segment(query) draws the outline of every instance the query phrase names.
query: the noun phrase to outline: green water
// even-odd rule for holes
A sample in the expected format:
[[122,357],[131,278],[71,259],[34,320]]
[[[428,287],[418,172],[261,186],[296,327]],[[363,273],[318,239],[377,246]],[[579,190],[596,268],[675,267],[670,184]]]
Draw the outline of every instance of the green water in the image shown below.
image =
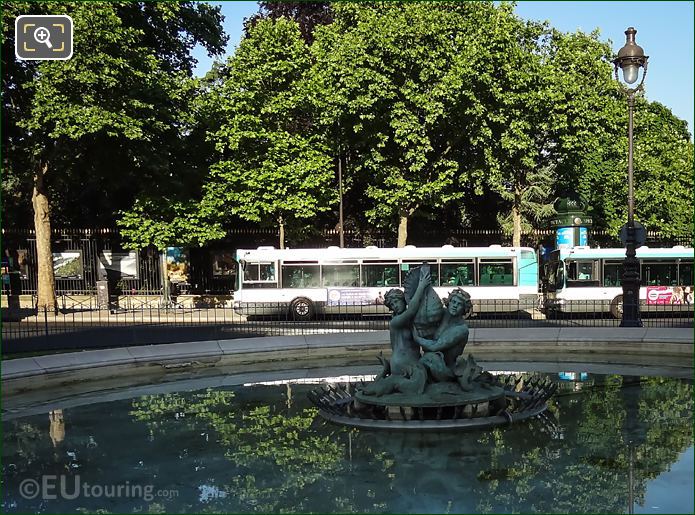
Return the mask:
[[37,415],[19,416],[3,422],[2,512],[61,513],[259,512],[480,513],[616,512],[655,513],[693,513],[693,383],[670,378],[589,375],[583,382],[561,381],[561,391],[550,401],[549,418],[487,432],[410,434],[349,429],[324,423],[305,397],[312,384],[253,385],[179,392],[85,405]]

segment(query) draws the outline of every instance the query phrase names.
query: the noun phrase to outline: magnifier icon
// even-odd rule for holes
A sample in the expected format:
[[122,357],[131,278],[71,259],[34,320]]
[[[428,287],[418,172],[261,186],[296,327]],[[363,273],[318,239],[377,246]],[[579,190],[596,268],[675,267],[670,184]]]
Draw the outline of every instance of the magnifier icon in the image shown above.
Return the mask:
[[34,39],[41,44],[45,44],[50,50],[52,47],[50,40],[50,31],[46,28],[40,25],[34,32]]

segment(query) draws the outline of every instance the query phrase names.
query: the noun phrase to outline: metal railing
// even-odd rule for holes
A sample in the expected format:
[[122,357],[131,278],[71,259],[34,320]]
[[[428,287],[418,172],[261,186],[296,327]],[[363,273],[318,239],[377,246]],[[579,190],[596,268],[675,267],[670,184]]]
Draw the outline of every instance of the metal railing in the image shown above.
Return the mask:
[[[390,315],[382,305],[352,306],[317,306],[306,320],[294,314],[289,303],[246,304],[242,313],[233,310],[230,299],[191,297],[167,302],[160,298],[146,302],[114,302],[106,308],[97,309],[97,302],[78,304],[56,311],[31,308],[7,307],[2,308],[2,326],[3,354],[69,349],[101,348],[185,341],[198,341],[260,336],[284,336],[386,330],[389,326]],[[474,311],[467,321],[471,328],[588,327],[619,327],[621,320],[615,317],[607,303],[588,301],[577,301],[563,305],[563,311],[546,312],[538,301],[481,301],[474,303]],[[641,320],[645,327],[693,328],[693,306],[689,304],[641,304]]]
[[[56,277],[56,290],[58,294],[77,295],[92,295],[97,291],[96,281],[101,279],[99,259],[102,252],[124,252],[123,242],[119,231],[113,228],[86,229],[82,228],[53,228],[52,252],[79,255],[71,272]],[[228,231],[227,239],[202,248],[190,248],[190,290],[198,294],[229,293],[234,287],[236,275],[223,276],[214,274],[212,265],[215,255],[222,251],[231,253],[235,248],[254,248],[260,245],[278,245],[278,233],[272,229],[239,229]],[[3,293],[16,289],[19,293],[33,295],[37,290],[37,256],[35,231],[28,229],[4,229],[0,230],[3,250],[9,250],[15,263],[13,271],[19,274],[18,284],[13,288],[3,282]],[[146,248],[137,252],[137,278],[121,277],[111,278],[109,288],[125,295],[155,295],[162,291],[161,255],[155,248]],[[447,243],[456,246],[487,246],[493,244],[511,244],[510,236],[497,229],[464,229],[444,234],[423,226],[409,234],[409,243],[419,246],[440,246]],[[392,232],[372,231],[346,231],[344,237],[347,247],[374,245],[382,247],[396,245],[395,236]],[[693,234],[669,236],[649,230],[646,235],[646,244],[653,247],[679,245],[692,246]],[[324,230],[303,238],[296,245],[320,248],[338,244],[339,232],[335,230]],[[522,234],[522,245],[537,248],[540,244],[553,245],[555,231],[537,229]],[[600,230],[591,230],[590,241],[592,246],[611,247],[622,246],[616,234]]]

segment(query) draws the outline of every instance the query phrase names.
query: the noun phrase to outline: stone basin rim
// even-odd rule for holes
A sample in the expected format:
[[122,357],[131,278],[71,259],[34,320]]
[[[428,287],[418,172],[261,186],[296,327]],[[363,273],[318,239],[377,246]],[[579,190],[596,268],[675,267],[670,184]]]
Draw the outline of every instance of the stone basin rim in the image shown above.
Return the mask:
[[[111,366],[116,374],[124,368],[159,366],[163,368],[194,368],[200,365],[213,366],[217,363],[248,362],[250,356],[257,363],[285,360],[289,363],[324,356],[337,357],[376,354],[380,351],[388,351],[388,330],[371,332],[274,337],[244,338],[239,339],[152,345],[85,351],[3,360],[0,366],[2,383],[7,384],[19,379],[60,375],[71,372],[105,370]],[[680,367],[693,368],[693,330],[689,328],[571,328],[532,328],[528,329],[472,329],[466,352],[485,359],[500,353],[511,353],[514,358],[527,353],[547,357],[554,354],[562,358],[573,355],[673,356]]]

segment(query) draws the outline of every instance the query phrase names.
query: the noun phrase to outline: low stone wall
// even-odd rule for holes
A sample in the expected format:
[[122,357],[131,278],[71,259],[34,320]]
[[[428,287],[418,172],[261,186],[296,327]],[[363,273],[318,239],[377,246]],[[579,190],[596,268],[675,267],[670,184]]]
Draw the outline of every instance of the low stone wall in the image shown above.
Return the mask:
[[[129,385],[137,375],[150,380],[166,380],[167,375],[184,371],[188,373],[224,367],[250,367],[280,370],[296,366],[297,362],[305,361],[340,364],[376,362],[376,356],[382,351],[387,357],[390,351],[388,331],[251,338],[154,345],[47,355],[3,361],[1,367],[3,397],[34,390],[108,379],[121,379]],[[537,361],[565,363],[619,363],[640,366],[693,367],[693,332],[689,329],[615,328],[530,328],[526,329],[472,329],[466,351],[481,360],[533,363]]]

